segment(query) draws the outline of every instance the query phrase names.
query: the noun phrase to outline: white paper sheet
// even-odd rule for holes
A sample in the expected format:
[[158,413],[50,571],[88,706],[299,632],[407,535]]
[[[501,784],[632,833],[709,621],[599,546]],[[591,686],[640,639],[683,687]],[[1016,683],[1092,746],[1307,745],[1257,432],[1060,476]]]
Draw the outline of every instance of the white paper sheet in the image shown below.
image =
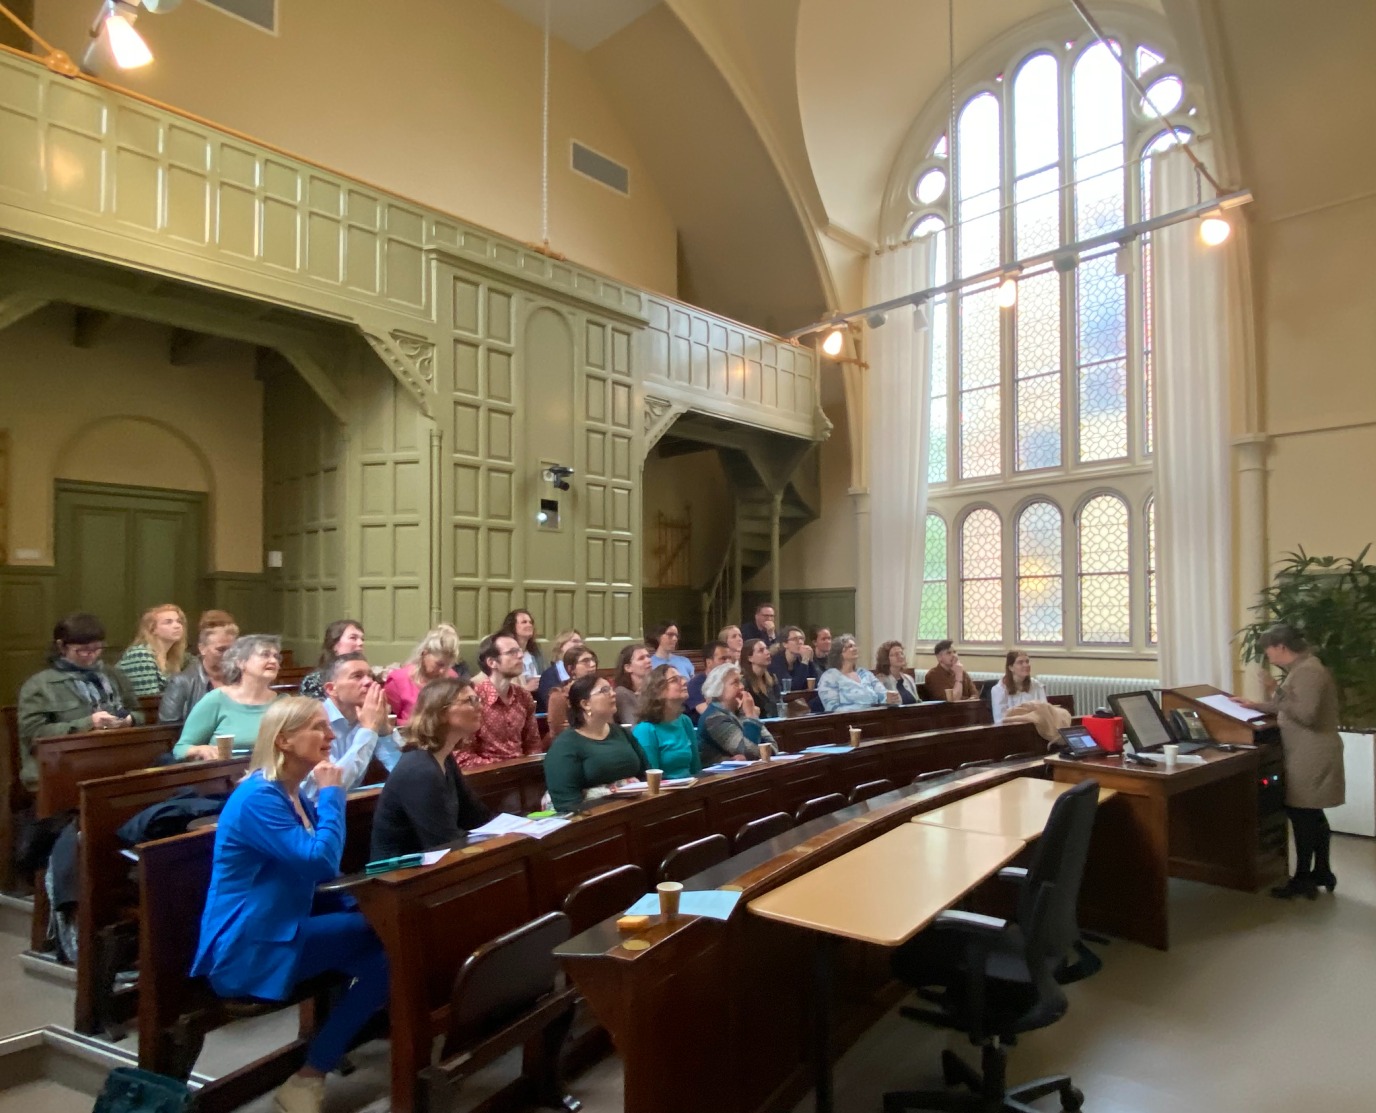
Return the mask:
[[1238,703],[1228,695],[1219,694],[1217,695],[1207,695],[1198,697],[1198,702],[1235,719],[1245,722],[1249,722],[1261,719],[1265,717],[1263,713],[1248,708]]
[[443,848],[426,852],[422,856],[422,866],[428,866],[434,865],[449,853],[449,848]]
[[498,813],[487,823],[469,832],[470,836],[495,836],[510,833],[522,833],[525,827],[530,821],[522,817],[507,813]]

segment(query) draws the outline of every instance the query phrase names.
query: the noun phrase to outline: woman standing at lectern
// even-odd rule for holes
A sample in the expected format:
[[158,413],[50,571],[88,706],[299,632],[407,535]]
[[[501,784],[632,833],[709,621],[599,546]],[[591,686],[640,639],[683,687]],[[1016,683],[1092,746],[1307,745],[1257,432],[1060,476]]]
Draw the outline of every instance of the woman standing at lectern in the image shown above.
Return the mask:
[[1269,663],[1285,670],[1285,677],[1264,702],[1240,700],[1245,706],[1277,716],[1281,732],[1285,783],[1285,803],[1294,836],[1296,855],[1295,873],[1286,884],[1271,889],[1272,896],[1287,900],[1299,895],[1315,900],[1319,886],[1333,891],[1337,883],[1330,864],[1330,827],[1322,809],[1343,805],[1345,794],[1342,742],[1338,733],[1338,696],[1335,682],[1326,668],[1310,651],[1304,637],[1292,626],[1278,623],[1258,639]]

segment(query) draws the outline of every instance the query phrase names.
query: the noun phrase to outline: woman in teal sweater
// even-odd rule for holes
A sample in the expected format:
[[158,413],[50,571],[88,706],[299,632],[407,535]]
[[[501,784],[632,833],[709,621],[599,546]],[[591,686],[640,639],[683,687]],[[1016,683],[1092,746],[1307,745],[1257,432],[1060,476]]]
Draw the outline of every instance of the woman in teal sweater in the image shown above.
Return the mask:
[[585,801],[608,795],[617,782],[642,778],[648,766],[645,755],[636,741],[613,721],[616,715],[616,699],[610,682],[594,674],[576,679],[570,686],[568,706],[569,727],[557,736],[544,757],[544,772],[551,805],[558,813],[580,812]]
[[172,753],[175,759],[214,760],[218,755],[214,740],[216,735],[229,734],[234,736],[233,751],[238,756],[252,752],[265,711],[279,696],[270,686],[276,680],[280,665],[280,643],[275,636],[247,635],[240,638],[223,654],[221,670],[226,684],[207,693],[191,710]]
[[702,770],[695,726],[683,710],[687,695],[687,680],[673,666],[663,665],[655,667],[647,679],[642,695],[640,721],[634,729],[634,734],[652,768],[662,769],[665,779],[697,776]]

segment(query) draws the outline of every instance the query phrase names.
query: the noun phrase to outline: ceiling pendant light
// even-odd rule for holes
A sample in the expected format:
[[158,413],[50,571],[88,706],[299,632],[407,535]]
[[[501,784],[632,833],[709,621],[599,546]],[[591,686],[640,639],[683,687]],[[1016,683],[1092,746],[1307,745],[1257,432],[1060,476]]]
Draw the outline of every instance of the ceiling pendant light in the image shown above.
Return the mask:
[[1231,236],[1231,224],[1219,211],[1205,216],[1200,220],[1199,233],[1201,241],[1207,246],[1211,247],[1221,245]]
[[844,343],[844,333],[842,328],[837,327],[828,332],[823,341],[821,347],[824,354],[833,358],[841,353]]
[[103,12],[103,18],[99,20],[102,34],[106,41],[116,65],[122,69],[134,69],[150,64],[154,56],[142,37],[133,26],[134,14],[126,14],[118,4],[110,4]]

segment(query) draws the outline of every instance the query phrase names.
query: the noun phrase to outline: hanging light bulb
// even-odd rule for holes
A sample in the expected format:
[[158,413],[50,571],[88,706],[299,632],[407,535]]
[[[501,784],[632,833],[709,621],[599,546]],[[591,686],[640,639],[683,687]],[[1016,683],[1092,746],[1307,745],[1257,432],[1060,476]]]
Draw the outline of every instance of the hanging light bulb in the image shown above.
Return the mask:
[[1015,275],[1008,275],[1003,278],[998,288],[998,303],[1002,308],[1011,309],[1016,305],[1018,292],[1017,279]]
[[833,358],[839,355],[842,350],[844,342],[844,334],[842,329],[834,328],[827,334],[822,343],[822,351],[826,355]]
[[1217,212],[1206,216],[1201,219],[1199,230],[1200,239],[1207,246],[1217,246],[1225,242],[1231,236],[1231,226],[1228,220]]
[[117,66],[123,69],[139,68],[150,63],[153,59],[152,53],[144,40],[134,28],[129,18],[121,12],[113,11],[105,18],[103,30],[108,39],[111,52]]

